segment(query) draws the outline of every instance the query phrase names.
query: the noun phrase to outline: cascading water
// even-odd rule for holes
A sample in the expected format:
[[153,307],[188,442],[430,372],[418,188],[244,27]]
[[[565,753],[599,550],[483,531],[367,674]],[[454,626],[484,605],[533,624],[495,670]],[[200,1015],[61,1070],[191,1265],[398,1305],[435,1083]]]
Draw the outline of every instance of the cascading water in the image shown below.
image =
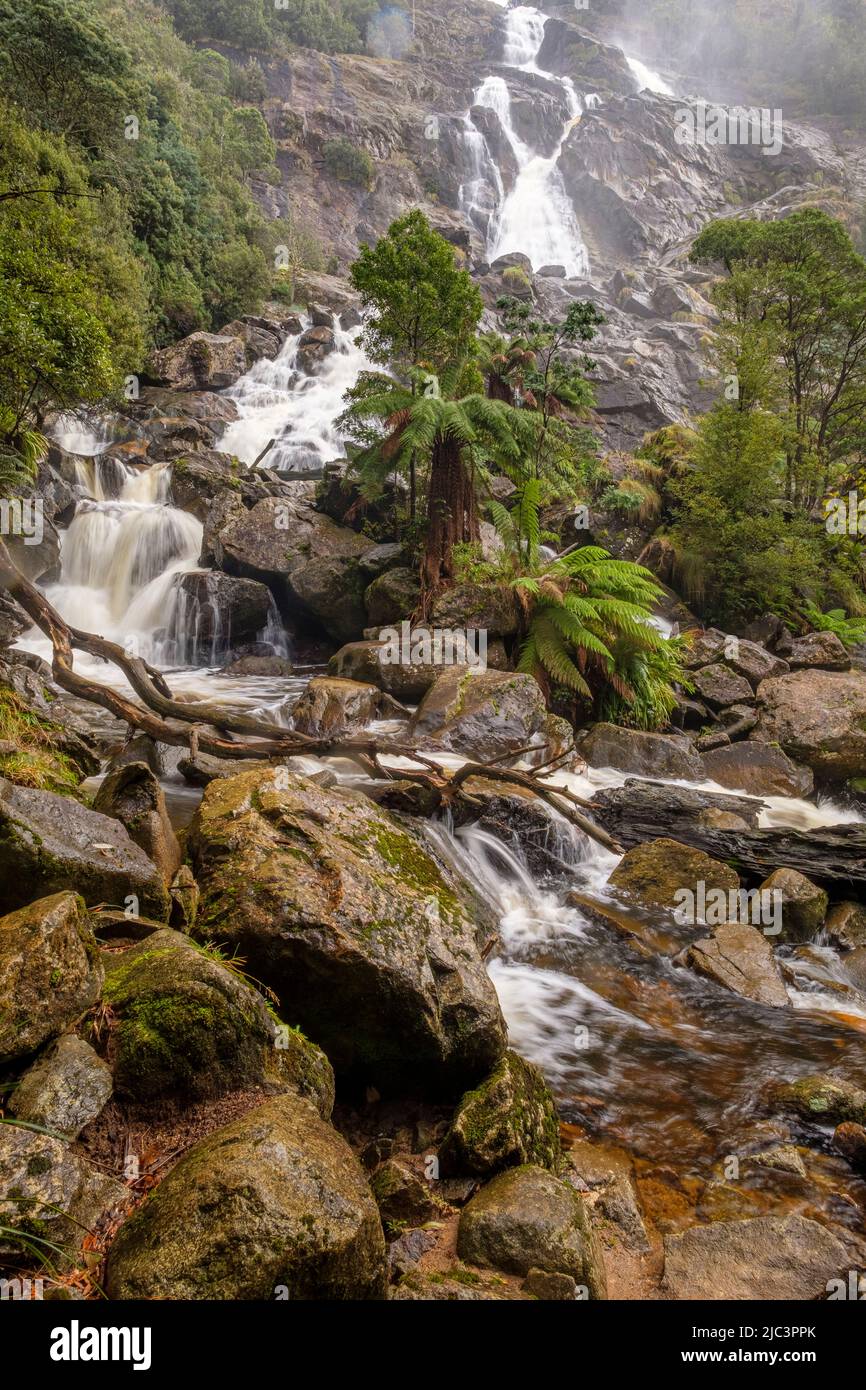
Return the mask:
[[544,39],[545,16],[532,7],[522,6],[508,11],[502,65],[538,75],[561,87],[566,114],[559,144],[549,158],[535,152],[522,140],[512,121],[511,96],[506,79],[498,75],[486,78],[474,95],[473,105],[494,110],[515,159],[517,173],[512,189],[506,194],[502,174],[482,133],[475,128],[470,117],[464,119],[463,136],[469,176],[460,189],[461,206],[474,225],[486,228],[488,260],[518,251],[530,258],[534,271],[552,263],[564,266],[567,276],[587,277],[590,265],[575,212],[558,166],[563,145],[573,123],[580,115],[583,107],[571,80],[539,69],[536,60]]
[[300,472],[317,470],[322,464],[344,455],[345,449],[334,423],[344,408],[343,395],[356,382],[360,373],[373,367],[356,341],[358,329],[346,332],[334,324],[335,347],[312,374],[304,370],[299,359],[301,335],[289,337],[275,360],[261,359],[227,393],[236,403],[240,418],[229,425],[218,447],[251,465],[272,438],[276,442],[261,463],[270,469]]
[[654,93],[669,96],[675,95],[672,89],[659,74],[655,72],[639,60],[626,55],[627,64],[640,86],[640,90],[648,90]]

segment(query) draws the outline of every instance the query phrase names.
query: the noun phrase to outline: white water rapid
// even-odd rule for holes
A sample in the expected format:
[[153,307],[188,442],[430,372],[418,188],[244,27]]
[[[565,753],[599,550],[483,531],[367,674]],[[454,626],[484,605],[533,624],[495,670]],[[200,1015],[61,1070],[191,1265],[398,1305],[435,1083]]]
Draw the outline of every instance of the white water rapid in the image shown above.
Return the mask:
[[571,126],[584,108],[571,80],[540,69],[536,60],[544,39],[545,16],[533,7],[521,6],[508,11],[502,63],[507,68],[540,75],[561,88],[565,115],[559,143],[549,158],[531,149],[519,135],[512,118],[512,98],[506,77],[489,75],[473,95],[473,105],[494,111],[516,162],[517,172],[512,188],[506,192],[504,178],[483,133],[476,128],[470,115],[464,118],[463,138],[469,173],[460,190],[461,207],[475,226],[486,232],[488,260],[518,251],[529,258],[535,271],[546,265],[563,265],[568,277],[586,277],[589,272],[588,257],[577,218],[558,166],[562,148]]
[[[276,442],[261,462],[264,468],[302,473],[319,469],[322,464],[346,454],[343,443],[333,424],[344,408],[343,394],[356,382],[360,373],[373,367],[356,341],[359,330],[344,331],[335,321],[333,328],[336,346],[311,376],[298,364],[301,335],[289,337],[275,360],[261,359],[226,394],[237,404],[239,419],[229,425],[218,447],[251,465],[272,438]],[[303,321],[304,330],[311,326],[308,318]]]

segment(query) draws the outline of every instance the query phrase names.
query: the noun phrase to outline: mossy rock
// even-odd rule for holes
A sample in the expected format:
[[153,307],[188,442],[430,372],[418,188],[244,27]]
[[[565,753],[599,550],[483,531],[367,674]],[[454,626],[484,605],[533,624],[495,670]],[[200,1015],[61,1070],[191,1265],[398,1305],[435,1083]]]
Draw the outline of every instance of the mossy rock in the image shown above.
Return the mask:
[[836,1126],[845,1122],[866,1125],[866,1091],[844,1080],[818,1074],[808,1076],[791,1083],[782,1084],[773,1090],[773,1100],[776,1107],[788,1112],[792,1112],[805,1120],[824,1125]]
[[476,1195],[462,1211],[458,1230],[457,1253],[466,1262],[526,1276],[530,1269],[570,1275],[590,1299],[606,1298],[606,1277],[600,1244],[592,1228],[587,1208],[576,1189],[539,1166],[525,1165],[499,1174]]
[[378,1212],[365,1177],[347,1144],[304,1099],[288,1094],[273,1098],[205,1139],[190,1150],[119,1232],[109,1254],[106,1291],[111,1299],[272,1300],[353,1300],[383,1298],[386,1284],[384,1239]]
[[443,1173],[488,1175],[509,1167],[532,1164],[557,1171],[561,1158],[558,1120],[554,1100],[539,1069],[509,1050],[490,1076],[478,1088],[463,1096],[439,1153]]
[[333,1076],[326,1058],[295,1030],[279,1024],[261,995],[220,959],[219,954],[196,946],[187,936],[164,928],[120,955],[107,955],[104,997],[118,1020],[112,1038],[112,1061],[117,1092],[136,1103],[201,1100],[247,1086],[294,1086],[314,1098],[325,1116],[329,1115],[333,1102]]
[[679,905],[679,892],[688,889],[697,894],[697,884],[704,882],[707,893],[712,889],[730,890],[739,888],[739,877],[733,869],[703,852],[669,838],[660,838],[637,845],[629,849],[608,879],[610,886],[645,906],[658,906],[671,909]]
[[27,1056],[71,1025],[98,1000],[103,978],[103,969],[84,902],[77,894],[66,892],[43,898],[0,919],[0,1064]]
[[436,1089],[454,1094],[479,1080],[497,1063],[505,1048],[505,1025],[478,946],[495,933],[495,917],[432,854],[407,820],[383,810],[357,791],[326,787],[282,769],[265,769],[210,783],[189,832],[187,847],[202,894],[195,935],[237,949],[253,975],[276,991],[284,1012],[324,1049],[337,1072],[380,1088]]

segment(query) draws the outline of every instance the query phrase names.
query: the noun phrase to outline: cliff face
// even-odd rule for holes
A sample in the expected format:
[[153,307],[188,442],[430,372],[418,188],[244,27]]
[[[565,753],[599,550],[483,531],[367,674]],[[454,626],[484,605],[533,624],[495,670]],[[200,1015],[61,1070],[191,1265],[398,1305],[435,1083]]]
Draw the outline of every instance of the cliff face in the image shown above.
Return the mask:
[[[561,312],[573,298],[593,298],[605,312],[609,322],[597,340],[597,396],[609,444],[630,447],[646,431],[708,405],[701,345],[712,324],[707,275],[687,266],[692,237],[712,218],[727,215],[779,216],[802,203],[818,203],[842,218],[851,215],[856,187],[856,152],[845,157],[822,129],[784,123],[780,149],[771,154],[756,144],[678,143],[677,128],[685,107],[695,112],[697,97],[643,91],[622,50],[580,27],[570,6],[544,17],[542,44],[529,64],[509,48],[508,11],[495,0],[416,0],[414,31],[391,37],[390,56],[326,55],[304,49],[286,60],[261,58],[269,90],[263,109],[277,144],[280,185],[257,184],[255,193],[271,216],[288,216],[298,236],[318,242],[325,269],[343,276],[363,241],[375,241],[396,217],[415,205],[460,249],[491,307],[504,288],[499,270],[490,268],[487,229],[518,176],[514,137],[543,160],[555,157],[588,254],[589,276],[540,275],[534,265],[533,294],[544,312]],[[343,138],[372,159],[370,181],[335,177],[325,161],[327,143]],[[495,84],[505,78],[511,103],[504,121]],[[568,84],[585,109],[574,118]]]

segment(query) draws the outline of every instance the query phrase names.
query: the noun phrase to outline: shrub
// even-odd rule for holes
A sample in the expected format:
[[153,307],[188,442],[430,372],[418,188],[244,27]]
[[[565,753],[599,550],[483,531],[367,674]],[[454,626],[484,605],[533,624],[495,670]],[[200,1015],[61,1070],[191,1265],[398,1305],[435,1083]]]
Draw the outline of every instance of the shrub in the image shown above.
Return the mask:
[[372,159],[366,150],[355,145],[344,136],[325,143],[323,150],[324,163],[328,172],[341,181],[369,188],[373,178],[375,167]]

